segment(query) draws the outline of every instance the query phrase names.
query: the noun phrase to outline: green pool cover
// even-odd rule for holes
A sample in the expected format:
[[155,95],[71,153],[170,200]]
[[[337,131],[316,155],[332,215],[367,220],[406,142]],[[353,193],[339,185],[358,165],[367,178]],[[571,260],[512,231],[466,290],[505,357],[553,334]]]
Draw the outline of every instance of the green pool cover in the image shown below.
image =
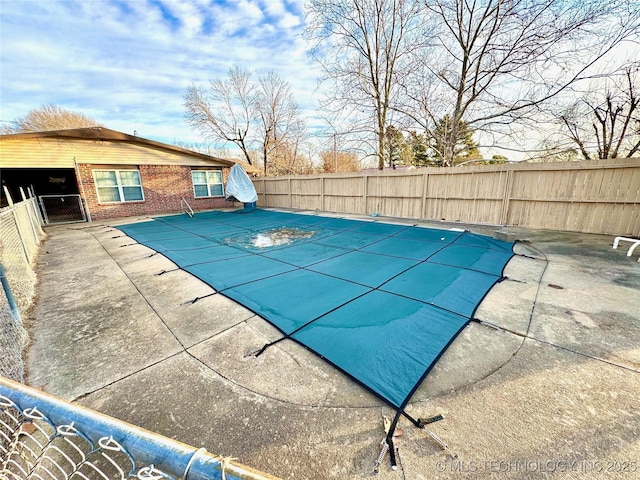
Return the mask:
[[193,218],[183,215],[157,218],[151,221],[117,227],[128,236],[162,254],[221,293],[259,314],[282,332],[284,337],[300,343],[331,363],[401,412],[417,388],[447,347],[471,320],[478,305],[494,284],[502,279],[504,267],[513,255],[513,244],[472,233],[256,209],[249,213],[221,212],[198,213]]

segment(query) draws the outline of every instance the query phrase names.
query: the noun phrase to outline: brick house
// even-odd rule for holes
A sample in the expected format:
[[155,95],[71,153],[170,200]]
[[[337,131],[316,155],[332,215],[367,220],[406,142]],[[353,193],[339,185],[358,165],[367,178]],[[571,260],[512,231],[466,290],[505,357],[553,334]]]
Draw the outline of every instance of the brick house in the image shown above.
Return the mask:
[[200,210],[233,207],[234,203],[225,199],[224,186],[231,167],[234,162],[101,127],[93,127],[54,131],[0,135],[0,174],[3,205],[7,202],[5,188],[16,202],[22,198],[20,190],[37,195],[48,218],[69,219],[68,212],[60,215],[60,206],[80,205],[84,208],[83,217],[89,221],[120,217],[171,213],[183,211],[183,198],[194,211]]

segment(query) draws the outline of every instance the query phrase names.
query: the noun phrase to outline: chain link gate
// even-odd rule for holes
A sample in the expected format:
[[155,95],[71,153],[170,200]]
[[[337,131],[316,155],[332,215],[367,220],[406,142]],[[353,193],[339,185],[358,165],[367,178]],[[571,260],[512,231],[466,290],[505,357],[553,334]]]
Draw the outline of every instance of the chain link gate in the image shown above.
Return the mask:
[[87,221],[86,215],[82,200],[79,194],[70,194],[66,195],[42,195],[38,196],[43,213],[45,223],[50,224],[62,223],[81,222]]

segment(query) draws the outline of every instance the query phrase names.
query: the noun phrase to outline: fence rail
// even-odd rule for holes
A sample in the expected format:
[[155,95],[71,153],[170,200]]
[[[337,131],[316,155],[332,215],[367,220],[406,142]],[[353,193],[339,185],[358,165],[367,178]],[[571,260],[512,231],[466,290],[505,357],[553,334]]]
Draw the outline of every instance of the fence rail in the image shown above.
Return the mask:
[[615,159],[594,161],[476,166],[387,171],[373,173],[331,174],[253,179],[259,197],[258,206],[287,208],[367,215],[373,213],[396,217],[505,225],[578,232],[640,236],[640,159]]

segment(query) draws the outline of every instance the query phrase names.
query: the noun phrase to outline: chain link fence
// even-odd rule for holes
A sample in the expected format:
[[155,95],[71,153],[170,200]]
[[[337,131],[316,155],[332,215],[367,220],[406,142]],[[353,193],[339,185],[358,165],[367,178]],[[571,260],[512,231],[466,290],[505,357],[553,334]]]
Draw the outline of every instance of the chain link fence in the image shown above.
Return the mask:
[[179,479],[190,480],[278,480],[272,477],[236,463],[231,459],[211,454],[203,448],[192,447],[65,401],[7,379],[0,378],[0,479],[13,480],[95,480],[122,480],[134,478],[145,480]]
[[31,266],[36,257],[39,244],[45,235],[42,229],[43,222],[35,198],[31,198],[22,202],[3,208],[0,212],[0,278],[2,286],[0,293],[0,375],[22,382],[24,378],[24,368],[22,358],[22,353],[29,338],[21,322],[20,312],[25,312],[31,305],[35,295],[36,275]]

